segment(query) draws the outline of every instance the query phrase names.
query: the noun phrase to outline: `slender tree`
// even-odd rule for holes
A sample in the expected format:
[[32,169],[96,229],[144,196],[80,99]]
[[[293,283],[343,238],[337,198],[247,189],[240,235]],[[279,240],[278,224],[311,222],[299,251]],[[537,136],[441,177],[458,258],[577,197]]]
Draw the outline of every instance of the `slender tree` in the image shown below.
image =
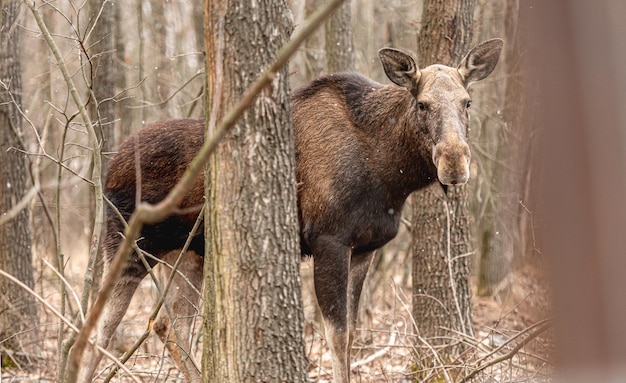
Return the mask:
[[[115,76],[115,92],[116,94],[129,87],[125,65],[128,59],[127,57],[133,50],[129,43],[125,38],[125,31],[123,22],[124,18],[128,18],[128,16],[124,11],[124,7],[121,3],[117,2],[113,5],[114,13],[113,31],[115,48],[115,65],[118,70],[124,70]],[[130,108],[130,100],[124,97],[115,102],[114,106],[115,110],[114,114],[117,116],[118,120],[116,124],[117,127],[116,144],[122,141],[122,139],[129,136],[132,132],[132,128],[134,125],[133,115],[137,113]],[[137,40],[141,40],[140,36]],[[130,6],[127,3],[126,7]]]
[[[107,0],[90,0],[91,18],[91,23],[95,23],[89,43],[90,47],[91,89],[93,91],[92,118],[96,125],[96,131],[102,143],[102,153],[110,153],[116,145],[115,122],[115,105],[112,99],[115,94],[115,89],[118,77],[122,77],[122,73],[118,70],[115,59],[116,39],[116,4]],[[103,171],[107,168],[107,158],[106,155],[103,159]]]
[[341,7],[326,21],[325,28],[325,40],[327,71],[332,73],[354,69],[353,38],[351,23],[351,5],[349,1],[345,1]]
[[[213,157],[206,174],[208,208],[205,218],[205,236],[207,243],[205,262],[205,328],[203,360],[204,381],[213,382],[306,381],[299,269],[299,256],[293,133],[290,117],[287,69],[283,67],[272,83],[243,116],[230,135],[223,140]],[[285,1],[262,0],[253,3],[216,0],[206,0],[204,4],[207,87],[208,137],[212,136],[217,123],[238,100],[246,89],[273,59],[277,51],[289,38],[293,26]]]
[[[90,104],[90,112],[95,125],[95,130],[101,145],[102,155],[102,173],[106,175],[109,155],[116,146],[115,113],[115,105],[112,100],[116,85],[119,81],[116,77],[122,77],[116,67],[115,52],[116,43],[115,38],[115,8],[120,6],[107,0],[90,0],[89,4],[91,16],[90,25],[93,24],[93,30],[89,44],[92,47],[88,53],[91,80],[90,85],[92,96]],[[94,301],[102,272],[102,261],[95,258],[90,260],[87,272],[85,291],[90,292]],[[91,289],[92,280],[96,288]],[[84,301],[83,310],[88,309]]]
[[[450,336],[456,331],[465,334],[472,334],[470,285],[469,287],[471,250],[469,219],[467,207],[467,186],[449,186],[445,194],[439,184],[413,195],[412,204],[413,302],[413,314],[421,337],[431,344],[436,345],[450,344]],[[418,44],[420,67],[436,63],[456,65],[469,50],[472,39],[472,23],[475,0],[424,0],[422,23]],[[456,352],[460,343],[445,352]]]
[[475,151],[475,159],[480,171],[477,178],[480,201],[474,206],[478,229],[477,248],[479,260],[477,293],[481,295],[494,295],[505,298],[508,294],[514,265],[533,259],[525,256],[533,253],[532,226],[529,231],[529,208],[533,206],[529,201],[529,186],[531,182],[530,159],[533,148],[533,125],[529,119],[524,119],[526,62],[524,58],[518,19],[520,5],[518,0],[500,0],[482,4],[483,39],[494,37],[494,33],[502,33],[506,42],[501,63],[502,81],[491,82],[479,96],[480,116],[475,119],[475,134],[481,138],[475,141],[481,148]]
[[[11,215],[13,219],[0,225],[0,269],[18,279],[32,289],[34,282],[32,265],[31,238],[27,205],[20,209],[19,203],[25,196],[28,190],[28,162],[23,150],[21,125],[22,119],[19,109],[21,105],[21,74],[19,30],[17,20],[20,2],[16,0],[1,0],[0,5],[0,165],[0,216]],[[6,278],[0,277],[0,352],[2,366],[9,365],[11,361],[22,367],[35,363],[32,359],[37,333],[37,313],[34,299],[29,293]]]
[[[312,34],[305,42],[305,53],[304,57],[305,73],[305,80],[311,80],[320,75],[325,69],[325,54],[324,50],[325,36],[322,30],[318,30]],[[323,0],[305,0],[304,18],[307,18],[323,4]]]

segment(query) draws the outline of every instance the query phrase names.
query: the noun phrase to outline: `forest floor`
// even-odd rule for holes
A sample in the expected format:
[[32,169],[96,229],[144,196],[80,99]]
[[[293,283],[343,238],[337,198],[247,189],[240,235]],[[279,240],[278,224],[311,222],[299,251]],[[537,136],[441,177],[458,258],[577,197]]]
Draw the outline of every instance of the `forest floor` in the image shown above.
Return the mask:
[[[411,313],[411,289],[410,258],[397,254],[385,256],[377,269],[368,279],[362,300],[357,335],[352,352],[352,382],[415,382],[417,374],[421,377],[418,381],[459,382],[479,368],[484,368],[468,381],[475,382],[551,382],[553,344],[549,331],[535,334],[549,315],[549,296],[542,273],[535,267],[522,267],[510,277],[507,292],[494,297],[473,297],[474,336],[470,338],[453,333],[452,338],[461,339],[467,346],[462,358],[450,360],[417,336]],[[332,382],[330,355],[324,339],[322,327],[316,317],[318,312],[313,293],[312,272],[312,261],[304,261],[301,266],[303,285],[303,302],[305,317],[306,352],[309,360],[309,377],[311,382]],[[13,382],[56,382],[57,358],[58,318],[41,308],[40,323],[42,361],[36,371],[27,373],[14,368],[1,371],[0,383]],[[152,334],[126,364],[136,377],[145,382],[184,382],[156,336]],[[146,330],[147,322],[157,297],[153,283],[146,277],[135,295],[131,307],[119,328],[113,343],[112,351],[117,354],[129,348]],[[55,307],[59,307],[58,281],[50,272],[40,273],[36,291]],[[72,265],[67,274],[73,285],[80,286],[85,264]],[[109,361],[101,363],[97,380],[102,381],[111,365]],[[119,375],[112,382],[131,382],[130,378]],[[196,343],[196,361],[200,363],[200,339]],[[416,362],[416,355],[427,355],[423,362]],[[485,367],[497,359],[502,359],[499,363]]]
[[[541,331],[548,326],[547,320],[550,310],[550,300],[543,273],[535,267],[528,266],[520,269],[510,276],[508,290],[495,297],[473,297],[474,338],[465,338],[458,334],[450,334],[456,343],[461,338],[466,345],[466,352],[456,360],[450,360],[438,348],[427,344],[425,340],[417,336],[416,325],[412,318],[410,276],[400,270],[411,263],[409,258],[396,265],[390,264],[386,272],[376,274],[368,280],[369,296],[363,296],[356,340],[352,352],[352,380],[356,382],[485,382],[551,382],[553,347],[551,331]],[[304,272],[304,285],[307,351],[310,363],[309,377],[316,382],[332,382],[330,355],[324,341],[323,332],[315,320],[312,290],[312,283]],[[463,380],[480,368],[473,378]],[[501,359],[500,363],[486,366],[497,359]],[[422,355],[423,360],[418,362],[415,355]]]

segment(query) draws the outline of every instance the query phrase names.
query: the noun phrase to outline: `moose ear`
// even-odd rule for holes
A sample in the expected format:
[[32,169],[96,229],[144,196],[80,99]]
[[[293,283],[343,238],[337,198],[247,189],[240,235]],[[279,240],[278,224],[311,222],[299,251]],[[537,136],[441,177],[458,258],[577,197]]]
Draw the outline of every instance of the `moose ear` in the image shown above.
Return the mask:
[[466,86],[472,82],[481,80],[489,76],[494,69],[498,61],[503,45],[503,40],[498,38],[485,41],[473,48],[464,58],[459,65],[457,69],[461,75]]
[[413,93],[417,90],[417,85],[419,81],[421,74],[415,61],[411,55],[399,50],[391,48],[381,48],[378,53],[385,72],[388,78],[393,82],[398,85],[406,88]]

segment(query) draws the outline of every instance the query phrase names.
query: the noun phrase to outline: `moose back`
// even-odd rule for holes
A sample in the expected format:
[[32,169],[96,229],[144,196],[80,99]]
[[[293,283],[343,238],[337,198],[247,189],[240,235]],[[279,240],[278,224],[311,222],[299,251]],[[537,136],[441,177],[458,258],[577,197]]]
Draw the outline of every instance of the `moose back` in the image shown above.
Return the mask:
[[[434,182],[450,185],[466,183],[469,177],[470,151],[467,141],[471,100],[467,90],[470,83],[486,78],[496,66],[503,43],[501,39],[491,39],[473,48],[456,68],[443,65],[432,65],[420,70],[410,54],[391,48],[380,49],[379,55],[384,71],[393,84],[382,85],[355,73],[332,74],[321,77],[292,93],[292,107],[296,153],[296,171],[301,245],[302,253],[313,257],[315,292],[324,322],[326,339],[331,349],[334,383],[348,383],[350,378],[350,351],[353,340],[361,290],[375,251],[396,236],[402,208],[409,194]],[[175,184],[204,142],[204,125],[202,120],[172,120],[152,124],[127,139],[111,162],[105,185],[105,194],[127,220],[135,207],[139,178],[141,200],[151,203],[158,203]],[[175,327],[163,309],[154,324],[154,330],[165,343],[177,366],[189,380],[201,381],[199,371],[189,356],[189,340],[177,338],[189,334],[202,282],[203,230],[199,229],[192,239],[181,269],[187,280],[177,276],[166,300],[177,318]],[[182,248],[198,215],[197,207],[203,205],[203,181],[200,177],[179,208],[185,213],[172,215],[160,223],[144,227],[137,246],[155,258],[166,260]],[[97,344],[106,347],[120,322],[140,281],[147,275],[147,269],[136,254],[132,254],[120,279],[116,284],[97,327]],[[104,254],[105,266],[109,264],[119,245],[124,226],[116,212],[108,211]],[[84,357],[79,381],[89,381],[100,359],[90,348]],[[157,262],[152,258],[148,258],[152,266]]]

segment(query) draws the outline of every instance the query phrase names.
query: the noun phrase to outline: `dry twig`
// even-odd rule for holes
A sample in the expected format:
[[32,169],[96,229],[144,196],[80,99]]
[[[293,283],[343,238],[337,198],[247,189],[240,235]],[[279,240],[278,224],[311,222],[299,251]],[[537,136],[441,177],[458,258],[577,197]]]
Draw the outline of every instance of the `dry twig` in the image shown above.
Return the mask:
[[[550,320],[547,319],[534,324],[510,339],[476,362],[478,366],[473,371],[462,378],[458,383],[463,383],[468,381],[478,373],[489,367],[504,361],[510,359],[520,351],[524,346],[537,337],[549,328],[551,324]],[[526,334],[529,335],[515,346],[515,347],[505,354],[499,357],[493,359],[481,365],[479,364],[488,358],[501,350],[513,341]]]
[[[104,304],[109,297],[116,282],[119,278],[135,241],[139,236],[143,225],[159,222],[173,213],[204,168],[205,164],[219,143],[234,126],[237,121],[252,104],[260,92],[273,81],[279,71],[296,51],[300,44],[341,4],[343,0],[332,0],[314,14],[298,33],[293,36],[292,40],[281,49],[273,63],[264,72],[247,90],[243,95],[240,101],[223,119],[218,126],[213,137],[207,139],[183,176],[170,192],[162,201],[155,205],[144,203],[139,204],[131,216],[124,234],[124,239],[114,257],[109,269],[109,276],[102,284],[100,293],[88,315],[70,355],[66,382],[72,383],[76,381],[79,364],[90,334],[93,330],[104,308]],[[34,5],[28,3],[33,13],[39,15],[38,22],[44,28],[43,22]]]

